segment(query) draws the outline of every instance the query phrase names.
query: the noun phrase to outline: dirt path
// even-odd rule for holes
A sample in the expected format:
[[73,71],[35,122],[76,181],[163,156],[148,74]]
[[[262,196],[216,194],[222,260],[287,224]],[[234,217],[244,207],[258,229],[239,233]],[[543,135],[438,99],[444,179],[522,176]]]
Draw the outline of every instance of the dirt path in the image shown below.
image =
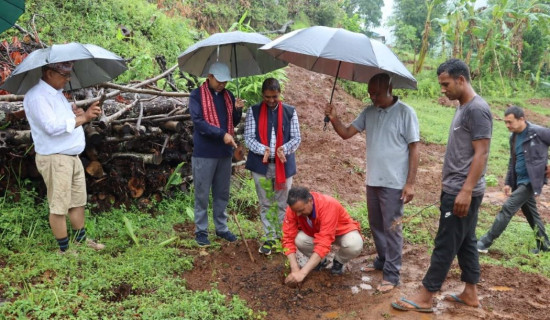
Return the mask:
[[[245,247],[240,244],[222,244],[222,250],[203,250],[200,257],[196,251],[189,253],[197,256],[194,269],[185,275],[189,288],[195,290],[209,290],[214,282],[221,292],[230,295],[237,294],[248,302],[253,309],[267,311],[267,319],[487,319],[548,319],[550,308],[545,300],[550,295],[550,280],[537,274],[527,274],[514,269],[486,265],[482,265],[482,278],[478,288],[483,308],[473,308],[442,301],[445,294],[454,293],[462,289],[459,266],[454,264],[437,299],[433,314],[394,311],[389,304],[402,296],[408,296],[416,290],[429,264],[430,255],[426,247],[405,244],[401,284],[396,291],[386,294],[377,294],[374,289],[381,280],[380,272],[366,274],[360,271],[360,266],[374,257],[374,247],[367,241],[363,255],[348,264],[346,273],[339,277],[331,276],[329,270],[312,273],[300,288],[290,288],[282,284],[286,258],[280,253],[266,258],[258,255],[256,263],[250,263]],[[365,202],[365,135],[358,135],[344,142],[331,128],[323,132],[324,106],[328,100],[332,86],[332,78],[291,66],[287,71],[288,80],[284,94],[285,102],[297,107],[301,127],[302,143],[297,153],[298,173],[295,177],[294,184],[307,186],[314,190],[333,195],[350,204]],[[437,202],[440,191],[441,170],[445,146],[420,144],[421,154],[414,205],[421,207]],[[350,123],[365,105],[337,87],[334,97],[335,103],[344,122]],[[499,206],[504,200],[500,187],[488,188],[485,201]],[[547,219],[550,215],[550,190],[544,190],[539,207]],[[249,240],[255,255],[258,245],[256,240]]]
[[[415,291],[419,284],[429,264],[428,254],[425,248],[407,245],[405,249],[402,273],[402,284],[390,293],[380,294],[373,290],[381,280],[381,272],[365,273],[360,271],[360,267],[373,258],[375,253],[365,250],[364,255],[353,260],[346,265],[346,273],[341,276],[332,276],[329,269],[311,273],[300,287],[293,288],[283,285],[286,258],[281,254],[275,254],[269,257],[257,256],[257,263],[251,263],[244,245],[223,243],[221,251],[188,252],[201,258],[195,259],[195,267],[185,277],[189,290],[209,290],[214,286],[228,296],[237,295],[246,300],[253,309],[267,312],[267,319],[285,320],[304,319],[457,319],[546,319],[550,308],[547,303],[546,299],[550,293],[550,279],[534,274],[527,274],[511,269],[495,266],[483,265],[479,293],[483,308],[474,308],[443,301],[444,294],[459,292],[462,288],[457,263],[453,264],[442,290],[437,296],[433,314],[424,314],[413,312],[402,312],[391,309],[390,303]],[[252,249],[256,252],[258,247],[255,241],[251,240]]]

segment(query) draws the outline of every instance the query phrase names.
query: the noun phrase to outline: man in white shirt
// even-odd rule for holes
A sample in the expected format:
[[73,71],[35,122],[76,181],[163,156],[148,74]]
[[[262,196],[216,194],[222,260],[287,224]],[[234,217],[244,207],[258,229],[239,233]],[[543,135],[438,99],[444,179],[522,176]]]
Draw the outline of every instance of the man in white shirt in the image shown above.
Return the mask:
[[87,198],[84,171],[82,164],[78,156],[85,148],[85,137],[82,125],[90,121],[100,115],[101,109],[98,102],[91,105],[86,111],[71,105],[62,93],[64,87],[70,80],[73,62],[60,62],[46,65],[42,67],[42,77],[36,85],[27,92],[24,99],[24,109],[31,128],[31,132],[36,153],[36,167],[43,177],[47,188],[47,196],[49,204],[49,222],[62,254],[69,248],[66,220],[66,215],[68,215],[78,243],[85,242],[91,247],[100,251],[104,246],[86,238],[84,208]]

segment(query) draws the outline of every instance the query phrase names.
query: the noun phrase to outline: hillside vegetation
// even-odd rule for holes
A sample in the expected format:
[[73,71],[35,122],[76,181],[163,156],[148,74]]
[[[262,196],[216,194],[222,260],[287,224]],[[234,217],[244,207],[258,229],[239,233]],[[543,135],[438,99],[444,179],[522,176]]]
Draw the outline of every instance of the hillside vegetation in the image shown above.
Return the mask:
[[[106,244],[107,248],[99,254],[85,247],[71,247],[71,254],[59,255],[46,218],[48,207],[26,181],[17,181],[21,192],[0,196],[0,318],[61,319],[273,319],[265,312],[269,299],[255,306],[241,297],[248,288],[222,291],[220,283],[227,281],[220,273],[234,266],[230,262],[214,267],[206,290],[192,290],[185,278],[191,271],[202,270],[203,256],[217,255],[226,244],[216,240],[208,249],[197,249],[193,236],[193,193],[174,193],[171,198],[142,207],[120,207],[94,216],[87,211],[87,231],[89,236]],[[493,0],[481,11],[475,11],[471,0],[441,1],[394,0],[397,9],[393,23],[397,39],[392,48],[418,79],[418,91],[396,90],[418,113],[423,144],[445,145],[453,109],[439,104],[440,90],[435,74],[437,65],[451,56],[469,59],[475,76],[473,83],[477,91],[489,101],[497,120],[509,103],[527,107],[536,122],[544,123],[550,116],[548,105],[550,74],[548,47],[550,42],[547,1]],[[48,45],[73,41],[100,45],[129,60],[129,69],[115,81],[125,83],[154,76],[162,71],[155,58],[164,55],[168,66],[174,65],[178,55],[190,45],[212,33],[234,29],[263,32],[278,30],[290,20],[290,30],[315,25],[335,26],[366,33],[380,22],[382,0],[280,0],[268,1],[246,0],[149,0],[27,0],[27,12],[18,21],[19,25]],[[497,247],[499,256],[485,257],[486,262],[550,276],[550,260],[547,255],[531,256],[520,254],[533,240],[527,224],[515,220]],[[257,213],[257,200],[252,178],[240,174],[233,180],[229,210],[237,217],[246,238],[260,240],[262,232]],[[406,207],[405,235],[407,244],[421,248],[422,254],[430,248],[439,213],[435,205],[417,204]],[[502,180],[508,159],[507,129],[496,120],[487,180],[494,186]],[[361,223],[366,240],[370,237],[365,201],[348,206],[350,214]],[[366,84],[338,80],[339,85],[356,97],[367,101]],[[250,101],[258,100],[260,78],[248,78],[240,86]],[[493,219],[494,207],[488,204],[481,209],[480,224],[485,230]],[[9,43],[17,36],[24,43],[32,40],[13,27],[0,36]],[[349,294],[349,288],[334,286],[328,291]],[[187,90],[185,82],[176,75],[178,89]],[[238,230],[236,223],[230,219],[229,229]],[[304,95],[303,101],[322,98]],[[277,71],[278,78],[285,80],[284,71]],[[307,110],[300,109],[300,117],[307,117]],[[346,310],[351,320],[356,310]],[[231,248],[244,251],[240,243]],[[353,168],[353,172],[360,173],[363,168]],[[455,308],[451,317],[461,314]],[[278,272],[286,270],[281,262]],[[427,20],[429,27],[422,36]],[[392,317],[386,313],[380,317]]]

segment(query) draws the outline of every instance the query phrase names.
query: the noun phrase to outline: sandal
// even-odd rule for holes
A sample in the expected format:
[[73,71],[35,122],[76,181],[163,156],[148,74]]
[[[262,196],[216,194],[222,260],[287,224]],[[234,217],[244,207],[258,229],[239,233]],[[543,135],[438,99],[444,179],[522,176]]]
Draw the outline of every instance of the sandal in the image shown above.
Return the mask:
[[386,293],[391,291],[397,286],[392,283],[387,281],[382,281],[378,287],[377,286],[377,291],[381,292],[382,293]]

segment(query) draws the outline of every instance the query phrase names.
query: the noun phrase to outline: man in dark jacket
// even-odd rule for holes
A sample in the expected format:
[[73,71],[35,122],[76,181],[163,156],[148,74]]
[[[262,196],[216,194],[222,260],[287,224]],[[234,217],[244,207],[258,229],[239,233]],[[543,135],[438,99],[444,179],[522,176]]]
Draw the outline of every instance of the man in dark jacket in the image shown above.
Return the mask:
[[231,79],[229,68],[224,63],[216,62],[210,66],[208,78],[201,86],[191,92],[189,100],[189,108],[194,127],[193,139],[194,145],[192,159],[192,168],[195,191],[195,203],[194,207],[196,243],[200,246],[206,246],[210,244],[208,237],[208,218],[207,213],[210,190],[212,190],[213,215],[215,228],[217,236],[231,242],[236,241],[236,236],[227,228],[227,215],[225,211],[229,198],[231,167],[233,148],[237,146],[234,140],[234,128],[240,121],[244,104],[243,100],[234,98],[233,94],[224,88]]
[[295,153],[299,146],[301,139],[297,113],[294,107],[281,102],[280,97],[281,89],[278,80],[269,77],[263,82],[262,89],[263,101],[249,108],[246,118],[244,136],[246,144],[249,150],[246,166],[252,173],[261,208],[260,212],[266,241],[259,249],[259,253],[269,255],[276,239],[280,238],[281,227],[287,206],[287,196],[292,184],[293,177],[296,173]]
[[510,137],[510,159],[505,183],[504,192],[509,197],[498,214],[489,231],[477,242],[478,252],[487,253],[494,240],[501,235],[516,212],[521,208],[529,224],[536,234],[536,241],[537,247],[531,250],[532,254],[550,250],[550,245],[543,221],[541,219],[537,210],[535,197],[539,195],[546,179],[548,151],[550,144],[550,129],[527,122],[522,109],[516,106],[511,106],[505,112],[505,123],[508,129],[512,133]]

